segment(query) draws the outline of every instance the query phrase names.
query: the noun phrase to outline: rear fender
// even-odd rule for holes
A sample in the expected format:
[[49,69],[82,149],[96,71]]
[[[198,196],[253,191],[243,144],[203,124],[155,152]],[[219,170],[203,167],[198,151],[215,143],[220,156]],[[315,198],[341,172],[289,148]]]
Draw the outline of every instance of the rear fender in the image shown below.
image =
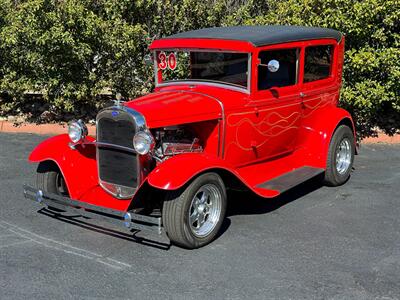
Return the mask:
[[303,120],[302,128],[301,128],[299,136],[300,137],[299,144],[300,149],[304,150],[305,162],[310,161],[314,167],[326,168],[326,164],[327,156],[331,139],[337,127],[342,124],[348,125],[352,130],[355,138],[355,133],[356,135],[354,124],[351,115],[344,109],[336,107],[327,107],[329,108],[319,110],[313,115]]
[[[69,145],[70,140],[67,134],[63,134],[48,139],[39,144],[32,152],[29,157],[29,162],[36,162],[51,161],[55,163],[61,171],[66,182],[67,187],[71,197],[75,199],[80,199],[84,193],[98,184],[98,179],[96,161],[96,148],[92,145],[76,146],[76,149],[71,149]],[[94,139],[90,137],[86,137],[88,141],[93,141]]]

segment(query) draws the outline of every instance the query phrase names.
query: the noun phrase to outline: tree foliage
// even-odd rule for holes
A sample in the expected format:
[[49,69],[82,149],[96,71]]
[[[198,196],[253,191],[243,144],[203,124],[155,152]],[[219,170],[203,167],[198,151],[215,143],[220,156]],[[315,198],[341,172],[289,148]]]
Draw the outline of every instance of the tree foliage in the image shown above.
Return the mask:
[[11,96],[0,101],[0,108],[4,113],[25,104],[31,100],[23,95],[26,91],[41,91],[45,100],[55,110],[75,113],[84,105],[96,106],[97,100],[96,96],[107,88],[121,92],[126,96],[132,97],[151,91],[153,71],[142,62],[151,40],[178,32],[212,26],[275,24],[323,26],[336,29],[346,33],[346,45],[344,79],[341,100],[343,106],[351,111],[355,118],[361,135],[368,135],[378,126],[390,134],[400,129],[400,0],[394,0],[173,0],[0,0],[0,90]]
[[126,93],[134,93],[133,89],[122,80],[135,81],[135,65],[140,62],[131,54],[144,52],[141,41],[144,31],[140,24],[129,25],[122,17],[123,12],[116,9],[110,10],[106,7],[97,8],[94,4],[87,1],[68,0],[64,1],[30,0],[17,3],[11,1],[5,2],[8,11],[4,18],[4,23],[0,32],[0,42],[2,51],[5,55],[1,69],[3,74],[0,84],[2,90],[7,91],[20,97],[25,91],[39,91],[43,93],[45,99],[58,107],[71,111],[82,101],[90,101],[105,87],[125,88]]

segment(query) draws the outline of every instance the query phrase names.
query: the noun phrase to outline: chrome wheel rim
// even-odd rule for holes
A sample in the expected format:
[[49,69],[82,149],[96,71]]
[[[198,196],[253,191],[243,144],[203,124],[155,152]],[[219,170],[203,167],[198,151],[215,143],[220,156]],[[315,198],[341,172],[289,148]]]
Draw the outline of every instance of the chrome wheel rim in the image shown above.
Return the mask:
[[188,219],[190,227],[192,233],[198,237],[204,237],[210,234],[214,229],[219,221],[222,209],[222,196],[220,190],[213,184],[206,184],[199,189],[195,194],[191,202]]
[[348,170],[350,166],[351,162],[351,158],[352,150],[350,141],[348,138],[344,138],[338,145],[337,147],[336,154],[336,168],[337,172],[341,175],[345,174]]

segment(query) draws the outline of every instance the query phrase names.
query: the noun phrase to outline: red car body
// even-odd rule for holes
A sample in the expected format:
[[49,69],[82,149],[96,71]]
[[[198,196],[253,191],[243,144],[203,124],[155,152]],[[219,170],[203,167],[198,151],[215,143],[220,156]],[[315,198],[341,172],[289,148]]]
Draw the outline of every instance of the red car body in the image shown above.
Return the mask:
[[[218,172],[228,187],[234,177],[250,190],[261,197],[270,198],[277,196],[286,189],[269,188],[264,183],[306,166],[323,171],[326,167],[329,144],[336,128],[342,124],[348,125],[355,135],[354,124],[349,113],[338,106],[342,81],[344,46],[344,36],[338,40],[333,38],[313,38],[283,42],[259,46],[247,41],[230,39],[188,38],[171,38],[156,40],[149,46],[155,58],[157,84],[153,93],[123,103],[124,107],[135,110],[144,116],[148,128],[151,132],[158,128],[186,124],[192,128],[201,142],[204,149],[200,152],[179,154],[157,163],[144,173],[134,196],[128,199],[119,199],[108,192],[99,184],[95,139],[91,137],[86,137],[86,142],[71,149],[68,134],[53,137],[43,142],[30,154],[29,161],[34,162],[53,161],[62,172],[71,198],[94,205],[127,212],[134,204],[143,187],[163,190],[175,190],[184,186],[198,175],[208,171]],[[186,81],[163,83],[161,71],[157,66],[160,62],[156,55],[162,51],[174,51],[178,49],[203,49],[219,51],[244,52],[249,54],[249,84],[246,89],[238,89],[224,84]],[[259,61],[259,52],[270,50],[293,49],[298,49],[298,77],[295,85],[258,90]],[[327,78],[310,82],[303,82],[304,75],[305,53],[308,46],[330,45],[333,49],[330,73]],[[307,179],[300,178],[298,183]]]

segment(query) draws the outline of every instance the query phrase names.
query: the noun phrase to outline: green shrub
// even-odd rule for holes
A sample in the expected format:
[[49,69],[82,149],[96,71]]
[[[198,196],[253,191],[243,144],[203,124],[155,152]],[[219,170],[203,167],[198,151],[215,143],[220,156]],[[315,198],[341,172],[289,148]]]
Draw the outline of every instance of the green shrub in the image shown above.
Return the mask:
[[400,129],[400,1],[393,0],[202,0],[53,0],[1,0],[0,17],[0,88],[9,96],[0,101],[0,114],[28,104],[31,98],[21,96],[27,91],[41,91],[45,102],[53,109],[78,114],[83,106],[96,108],[99,99],[95,97],[107,88],[132,97],[151,91],[153,84],[152,69],[144,65],[143,59],[149,45],[154,39],[177,32],[206,27],[246,24],[276,24],[320,26],[338,29],[346,34],[346,46],[344,76],[344,85],[342,90],[341,105],[351,111],[356,121],[360,137],[371,134],[378,127],[391,134]]

